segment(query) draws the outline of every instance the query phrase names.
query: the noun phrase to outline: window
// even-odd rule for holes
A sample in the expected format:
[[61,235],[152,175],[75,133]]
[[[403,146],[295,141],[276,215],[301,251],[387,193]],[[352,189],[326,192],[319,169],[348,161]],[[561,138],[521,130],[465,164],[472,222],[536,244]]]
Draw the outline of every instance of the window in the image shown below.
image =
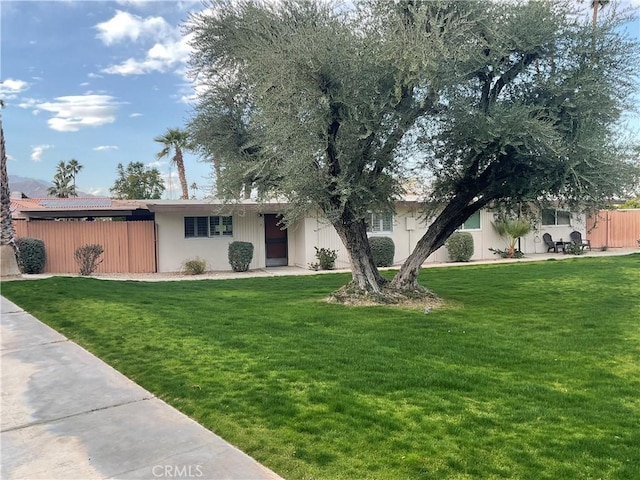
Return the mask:
[[480,228],[480,211],[478,211],[473,214],[461,225],[459,229],[462,230],[479,230]]
[[391,212],[387,212],[385,213],[371,213],[367,221],[367,232],[372,233],[393,232],[393,216]]
[[550,226],[559,225],[570,225],[571,216],[570,212],[561,210],[553,209],[542,209],[542,225]]
[[197,217],[184,217],[184,232],[185,238],[207,237],[222,236],[233,236],[233,231],[232,216],[199,216]]

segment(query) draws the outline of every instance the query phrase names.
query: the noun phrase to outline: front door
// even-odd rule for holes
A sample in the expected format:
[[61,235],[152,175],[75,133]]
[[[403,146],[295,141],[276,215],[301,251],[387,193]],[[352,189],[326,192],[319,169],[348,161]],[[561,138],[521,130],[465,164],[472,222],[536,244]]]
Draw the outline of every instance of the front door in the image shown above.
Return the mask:
[[287,243],[287,230],[281,228],[282,226],[278,224],[280,220],[279,216],[274,214],[264,214],[266,254],[266,267],[279,266],[284,266],[288,265]]

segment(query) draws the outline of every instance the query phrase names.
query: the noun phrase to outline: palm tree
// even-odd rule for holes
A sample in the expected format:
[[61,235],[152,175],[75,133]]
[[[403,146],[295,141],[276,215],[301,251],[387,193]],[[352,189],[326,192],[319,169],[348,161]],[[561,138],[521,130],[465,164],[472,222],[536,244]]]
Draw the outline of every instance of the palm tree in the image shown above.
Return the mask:
[[597,24],[598,11],[609,3],[610,3],[610,0],[592,0],[591,3],[591,8],[593,9],[592,20],[592,26],[595,31]]
[[[15,232],[10,208],[11,206],[11,197],[6,166],[7,160],[6,156],[4,134],[2,124],[2,118],[0,112],[0,193],[1,215],[0,237],[1,261],[2,268],[0,274],[4,276],[19,275],[20,272],[17,265],[14,236]],[[4,102],[0,99],[0,108],[4,107]]]
[[496,232],[501,238],[505,239],[508,248],[506,254],[508,258],[514,257],[516,250],[516,244],[519,238],[530,232],[531,228],[530,223],[520,219],[501,219],[492,224]]
[[[60,198],[67,198],[71,196],[77,196],[75,183],[71,183],[74,179],[74,170],[69,167],[71,166],[62,161],[60,161],[57,167],[57,171],[53,179],[53,186],[47,189],[47,195],[54,196]],[[75,162],[77,166],[77,172],[83,167],[78,164],[76,160],[71,160],[70,162]]]
[[83,166],[75,159],[71,159],[68,163],[66,167],[68,175],[72,178],[74,194],[74,196],[77,196],[77,193],[75,193],[76,187],[76,177],[78,173],[82,170]]
[[189,198],[189,194],[185,172],[183,157],[183,152],[192,148],[187,132],[176,127],[175,129],[168,129],[164,135],[156,137],[154,141],[163,144],[164,148],[157,154],[157,158],[160,159],[171,154],[171,150],[175,151],[171,162],[175,164],[178,172],[182,193],[181,199],[185,200]]

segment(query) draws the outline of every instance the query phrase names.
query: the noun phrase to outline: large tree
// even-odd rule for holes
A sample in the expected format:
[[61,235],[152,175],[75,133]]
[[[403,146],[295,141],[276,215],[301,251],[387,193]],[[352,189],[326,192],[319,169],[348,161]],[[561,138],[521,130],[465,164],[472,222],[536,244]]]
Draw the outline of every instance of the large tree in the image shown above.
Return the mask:
[[115,199],[160,199],[165,189],[165,187],[158,169],[146,167],[142,162],[133,162],[128,164],[126,168],[120,163],[117,167],[117,178],[110,191]]
[[169,128],[166,133],[155,138],[154,141],[163,144],[163,149],[157,154],[157,158],[160,159],[170,155],[172,151],[174,152],[171,162],[175,164],[177,169],[182,192],[181,199],[185,200],[189,199],[189,195],[184,165],[183,152],[192,148],[187,132],[184,130],[176,128]]
[[431,219],[428,230],[391,284],[398,289],[416,289],[419,267],[472,213],[495,203],[561,200],[571,204],[596,204],[620,191],[633,173],[615,136],[615,124],[630,97],[638,54],[637,44],[623,37],[615,20],[602,23],[596,50],[590,51],[593,30],[574,14],[572,1],[543,2],[427,1],[412,0],[355,2],[354,6],[300,0],[272,3],[242,1],[218,3],[191,19],[188,30],[193,34],[192,71],[203,92],[189,128],[200,152],[219,161],[221,190],[230,196],[248,182],[263,196],[281,195],[289,199],[288,221],[315,207],[323,211],[342,239],[350,258],[354,285],[377,295],[384,284],[371,258],[364,219],[370,212],[393,209],[393,201],[401,195],[404,180],[418,173],[427,178]]
[[11,211],[11,197],[8,180],[7,169],[7,157],[5,147],[5,142],[1,110],[4,106],[4,102],[0,99],[0,206],[1,210],[0,233],[0,275],[5,276],[11,276],[20,274],[17,263],[15,247],[15,231]]

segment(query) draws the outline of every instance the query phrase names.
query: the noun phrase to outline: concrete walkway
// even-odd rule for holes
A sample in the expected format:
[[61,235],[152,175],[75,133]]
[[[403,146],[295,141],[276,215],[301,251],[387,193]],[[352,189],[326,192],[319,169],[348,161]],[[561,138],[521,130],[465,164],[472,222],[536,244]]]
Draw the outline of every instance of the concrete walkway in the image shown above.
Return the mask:
[[281,478],[225,441],[146,391],[91,354],[2,297],[0,330],[1,338],[1,402],[0,427],[1,459],[0,478],[33,480],[104,479],[201,479],[273,480]]

